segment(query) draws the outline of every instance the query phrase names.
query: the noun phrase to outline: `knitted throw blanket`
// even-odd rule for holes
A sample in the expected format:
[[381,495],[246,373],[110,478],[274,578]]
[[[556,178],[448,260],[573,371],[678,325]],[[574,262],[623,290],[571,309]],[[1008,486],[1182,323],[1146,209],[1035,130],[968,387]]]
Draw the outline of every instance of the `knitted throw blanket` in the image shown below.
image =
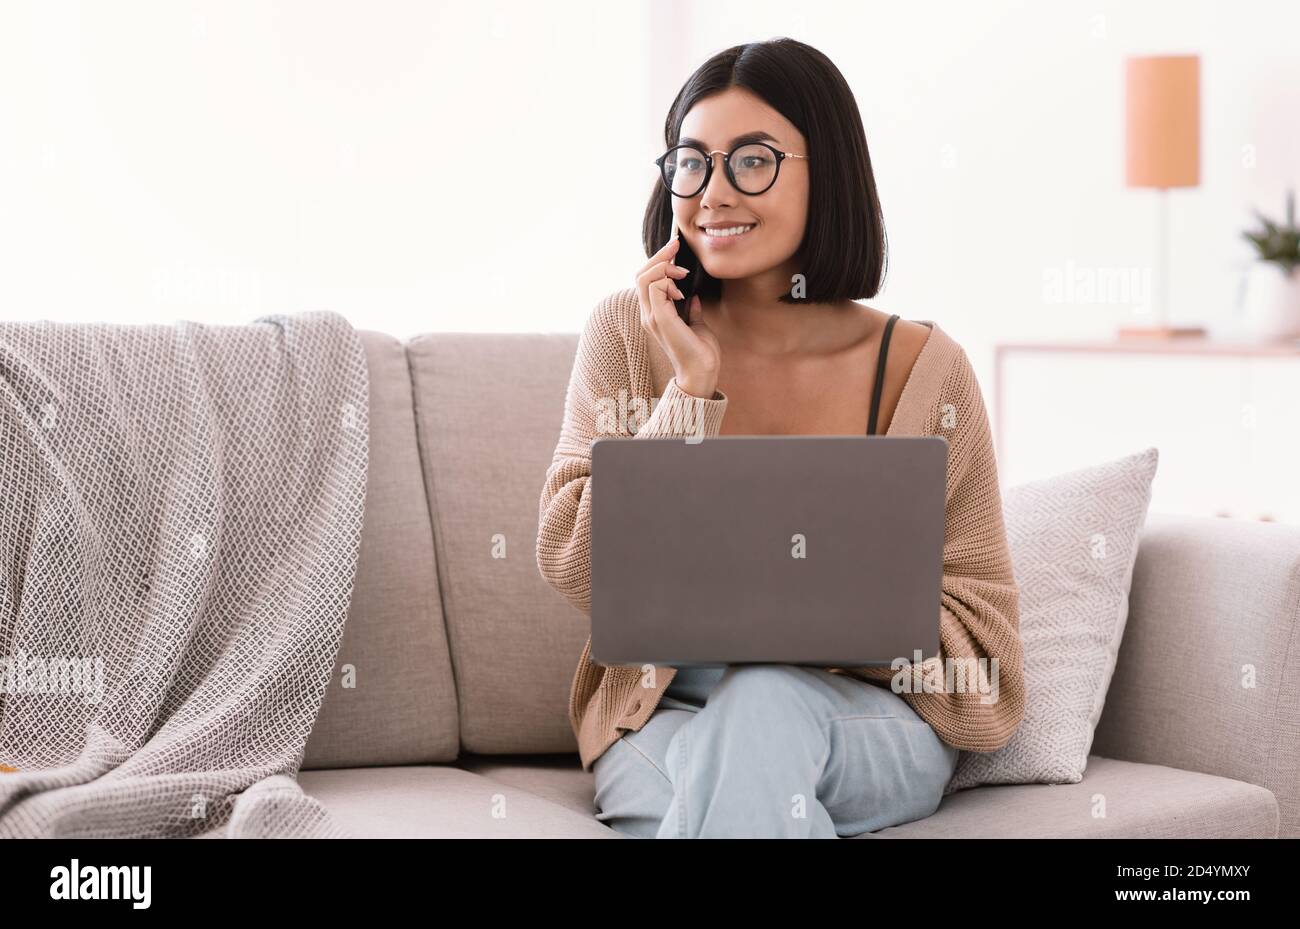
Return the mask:
[[0,323],[0,837],[334,836],[343,832],[294,779],[337,656],[357,564],[367,475],[368,377],[362,345],[347,320],[331,312],[263,316],[250,325]]

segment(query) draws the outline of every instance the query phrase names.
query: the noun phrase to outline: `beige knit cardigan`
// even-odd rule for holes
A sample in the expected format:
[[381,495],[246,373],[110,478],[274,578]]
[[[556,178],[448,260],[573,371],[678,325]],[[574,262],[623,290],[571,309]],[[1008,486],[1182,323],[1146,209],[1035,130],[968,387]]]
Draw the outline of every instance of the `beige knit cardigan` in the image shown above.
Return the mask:
[[[985,752],[1004,747],[1023,718],[1025,701],[1017,587],[1008,550],[992,436],[981,391],[966,352],[933,321],[917,320],[932,329],[901,393],[886,436],[942,436],[949,442],[940,616],[940,653],[914,668],[831,668],[873,684],[893,687],[945,742],[964,750]],[[637,292],[632,287],[609,295],[596,306],[581,334],[567,393],[561,434],[540,495],[537,563],[543,577],[582,611],[590,614],[590,446],[601,435],[652,437],[719,434],[728,399],[718,391],[712,399],[696,398],[678,389],[669,359],[640,326]],[[569,714],[584,771],[624,732],[639,730],[652,715],[677,670],[670,667],[604,666],[591,661],[589,636],[570,688]],[[978,667],[988,675],[962,687],[963,671]],[[956,677],[945,677],[951,658],[959,658]]]

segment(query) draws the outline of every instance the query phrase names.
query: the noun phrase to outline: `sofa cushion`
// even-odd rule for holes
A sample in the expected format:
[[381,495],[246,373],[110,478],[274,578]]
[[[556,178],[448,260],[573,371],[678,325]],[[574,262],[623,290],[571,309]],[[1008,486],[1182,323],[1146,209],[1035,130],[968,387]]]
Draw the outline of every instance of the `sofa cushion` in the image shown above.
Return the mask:
[[[928,818],[865,834],[858,838],[932,837],[955,838],[986,837],[1236,837],[1263,838],[1277,836],[1278,804],[1269,790],[1236,780],[1155,765],[1119,761],[1093,755],[1089,759],[1084,780],[1074,785],[1002,785],[973,788],[945,797],[938,811]],[[582,770],[576,753],[545,756],[497,756],[461,755],[457,767],[566,809],[605,829],[594,817],[594,774]]]
[[360,554],[351,603],[333,676],[307,746],[303,768],[319,768],[449,761],[456,757],[459,741],[456,693],[438,592],[431,527],[416,441],[410,378],[403,345],[391,336],[360,331],[369,367],[369,450],[367,491]]
[[570,685],[589,630],[588,619],[545,582],[536,565],[536,547],[540,493],[561,427],[567,384],[577,347],[577,335],[530,335],[436,334],[416,337],[407,343],[426,490],[431,506],[440,582],[459,697],[462,749],[479,753],[573,751],[577,745],[567,716]]
[[308,795],[320,801],[344,829],[359,838],[620,838],[624,837],[588,815],[528,792],[452,765],[363,768],[301,772],[299,784]]
[[1121,761],[1091,755],[1082,781],[1071,784],[994,785],[969,789],[946,796],[937,812],[925,819],[883,829],[858,838],[1271,838],[1278,835],[1278,804],[1270,790],[1240,781],[1157,765]]
[[525,790],[532,794],[589,817],[595,817],[595,774],[582,769],[579,755],[575,752],[538,755],[483,755],[464,753],[456,762],[456,766],[507,785]]
[[1133,568],[1159,456],[1154,446],[1138,454],[1013,487],[1003,492],[1005,522],[1019,595],[1026,701],[1025,717],[1005,746],[993,752],[962,752],[945,794],[983,784],[1076,783],[1082,779],[1125,629]]

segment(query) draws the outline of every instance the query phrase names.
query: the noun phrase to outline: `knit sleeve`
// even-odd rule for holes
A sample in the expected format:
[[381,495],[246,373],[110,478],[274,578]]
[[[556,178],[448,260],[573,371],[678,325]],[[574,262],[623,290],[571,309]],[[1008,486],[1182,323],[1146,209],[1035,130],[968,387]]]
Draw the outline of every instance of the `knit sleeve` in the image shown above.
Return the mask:
[[[680,390],[675,378],[670,379],[661,398],[644,396],[649,377],[645,340],[649,338],[640,327],[636,292],[629,289],[606,297],[591,314],[581,334],[568,388],[560,436],[540,494],[537,563],[542,576],[580,610],[590,613],[590,582],[591,444],[599,437],[655,438],[681,436],[691,439],[718,435],[728,399],[717,390],[711,399],[699,398]],[[641,394],[633,388],[642,384]]]
[[940,614],[940,651],[917,669],[860,668],[849,670],[850,675],[880,682],[895,680],[905,685],[900,694],[948,743],[967,751],[988,752],[1005,746],[1024,717],[1025,691],[1019,623],[1019,595],[1008,546],[992,435],[982,394],[967,355],[959,349],[929,416],[928,432],[949,440]]

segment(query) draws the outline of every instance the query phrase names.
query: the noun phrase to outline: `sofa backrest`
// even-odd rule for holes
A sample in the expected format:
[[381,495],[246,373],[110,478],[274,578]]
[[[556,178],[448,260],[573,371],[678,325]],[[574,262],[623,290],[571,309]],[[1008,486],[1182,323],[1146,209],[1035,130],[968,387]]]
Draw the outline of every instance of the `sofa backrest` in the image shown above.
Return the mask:
[[577,346],[577,334],[497,335],[430,334],[402,342],[381,333],[361,331],[370,372],[370,451],[365,517],[357,575],[342,644],[331,683],[306,750],[303,768],[452,762],[461,751],[485,753],[577,752],[568,717],[568,689],[589,628],[586,617],[543,581],[535,562],[539,496],[562,423],[567,385]]
[[576,334],[430,334],[406,342],[426,496],[430,501],[439,585],[459,704],[460,748],[474,753],[532,753],[577,752],[568,717],[568,696],[573,674],[589,629],[588,618],[545,582],[535,562],[540,493],[562,425],[567,384],[578,345]]
[[361,331],[369,368],[369,447],[367,494],[358,568],[343,638],[333,676],[304,754],[303,768],[449,762],[457,758],[459,738],[456,689],[438,589],[433,537],[417,443],[410,375],[404,345],[390,335]]

